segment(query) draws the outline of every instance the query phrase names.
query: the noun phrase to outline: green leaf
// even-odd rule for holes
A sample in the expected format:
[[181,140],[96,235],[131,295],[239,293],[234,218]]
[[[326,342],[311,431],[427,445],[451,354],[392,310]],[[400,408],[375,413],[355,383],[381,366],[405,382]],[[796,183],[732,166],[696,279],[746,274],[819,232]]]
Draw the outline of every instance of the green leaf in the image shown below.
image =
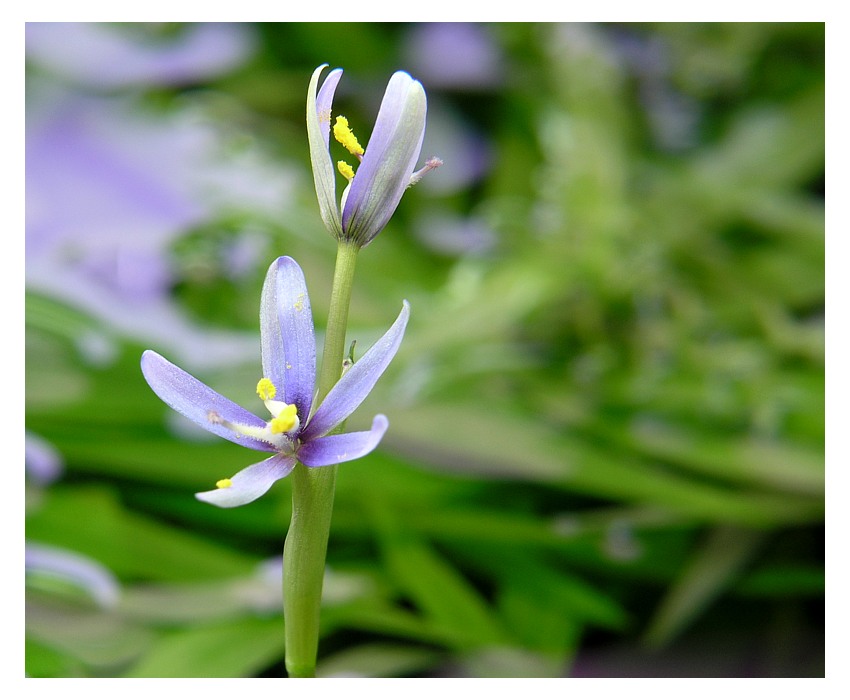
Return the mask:
[[423,540],[403,525],[403,521],[392,509],[373,495],[364,497],[364,505],[375,525],[384,561],[390,575],[405,596],[411,599],[427,618],[439,625],[453,629],[470,647],[494,644],[504,639],[504,632],[488,604],[467,579]]
[[[452,471],[501,479],[517,479],[544,483],[562,490],[630,503],[652,504],[680,514],[713,522],[728,522],[764,526],[778,523],[818,521],[824,512],[822,499],[725,489],[676,474],[621,451],[609,451],[558,433],[530,417],[509,412],[498,406],[456,402],[451,404],[421,405],[393,413],[393,432],[386,439],[398,451],[414,456],[427,453],[431,462]],[[510,426],[510,439],[494,439],[494,426]],[[434,435],[440,435],[440,442],[435,444]]]
[[109,489],[66,487],[57,485],[47,492],[41,507],[27,517],[26,534],[28,539],[67,548],[92,557],[123,578],[141,578],[155,580],[188,581],[241,575],[252,571],[258,560],[218,545],[196,534],[172,527],[124,509]]
[[764,533],[730,526],[717,528],[710,533],[705,543],[697,550],[676,581],[671,586],[652,618],[644,635],[644,642],[651,647],[662,647],[670,642],[717,598],[721,595],[739,573],[749,562],[764,539]]
[[165,636],[136,664],[126,672],[125,677],[211,678],[250,677],[265,669],[276,662],[282,662],[284,647],[284,632],[282,619],[260,619],[247,617],[239,619],[178,631]]
[[337,653],[320,661],[317,667],[317,677],[368,677],[372,678],[403,677],[410,673],[424,670],[432,666],[440,655],[432,650],[401,646],[394,644],[382,644],[377,643],[357,646]]

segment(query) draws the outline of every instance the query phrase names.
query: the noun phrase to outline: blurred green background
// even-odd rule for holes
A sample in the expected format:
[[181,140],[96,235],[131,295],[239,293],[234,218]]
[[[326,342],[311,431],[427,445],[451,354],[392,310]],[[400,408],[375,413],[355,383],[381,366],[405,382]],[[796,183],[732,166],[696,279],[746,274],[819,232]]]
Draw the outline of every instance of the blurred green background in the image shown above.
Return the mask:
[[138,370],[141,351],[153,348],[239,403],[258,411],[260,289],[267,265],[278,255],[292,255],[305,270],[320,336],[326,316],[335,245],[322,226],[312,185],[304,120],[307,81],[321,62],[346,69],[334,104],[365,144],[386,82],[394,70],[407,69],[429,93],[428,127],[422,156],[439,155],[446,164],[406,194],[393,220],[359,258],[348,336],[368,348],[409,298],[413,314],[401,352],[349,426],[363,428],[377,411],[388,414],[391,428],[377,452],[340,468],[328,558],[319,675],[332,676],[823,676],[824,606],[824,24],[43,24],[27,26],[26,548],[27,552],[26,673],[31,676],[284,676],[279,559],[291,509],[286,479],[248,507],[219,511],[192,496],[252,462],[254,454],[192,429],[155,397]]

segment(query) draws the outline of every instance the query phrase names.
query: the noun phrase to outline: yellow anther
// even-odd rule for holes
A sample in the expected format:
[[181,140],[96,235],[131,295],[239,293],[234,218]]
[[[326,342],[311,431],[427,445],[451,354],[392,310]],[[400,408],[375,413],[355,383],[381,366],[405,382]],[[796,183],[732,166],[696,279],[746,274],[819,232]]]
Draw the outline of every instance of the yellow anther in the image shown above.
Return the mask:
[[338,142],[342,144],[352,155],[364,155],[364,150],[353,133],[349,126],[347,118],[343,116],[337,116],[336,121],[333,128],[334,136]]
[[226,478],[220,480],[216,482],[216,487],[220,489],[229,488],[233,485],[231,479]]
[[299,420],[297,416],[297,407],[293,404],[285,406],[277,416],[270,421],[269,426],[273,434],[289,432],[298,424]]
[[256,389],[258,396],[264,401],[274,399],[277,389],[271,380],[267,378],[262,378],[258,383]]
[[337,166],[339,171],[347,180],[351,181],[353,178],[355,173],[351,165],[341,159],[337,164]]

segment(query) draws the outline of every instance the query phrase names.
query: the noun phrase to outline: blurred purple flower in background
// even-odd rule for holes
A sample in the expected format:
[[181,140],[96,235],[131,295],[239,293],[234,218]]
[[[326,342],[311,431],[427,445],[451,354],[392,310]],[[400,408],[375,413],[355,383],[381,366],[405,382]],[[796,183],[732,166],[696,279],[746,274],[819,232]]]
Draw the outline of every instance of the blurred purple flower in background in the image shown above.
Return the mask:
[[144,84],[179,85],[213,77],[229,71],[246,60],[254,50],[254,38],[249,28],[238,24],[198,24],[188,26],[174,36],[155,36],[156,25],[119,25],[77,22],[69,23],[26,23],[27,58],[30,62],[59,76],[95,86],[110,88]]
[[421,244],[438,253],[453,256],[467,255],[480,256],[492,250],[496,243],[496,233],[479,217],[461,217],[448,212],[437,211],[419,217],[416,221],[414,233]]
[[106,608],[113,607],[118,601],[120,594],[120,586],[114,574],[101,564],[86,556],[64,549],[32,542],[27,542],[25,549],[25,570],[27,577],[36,577],[60,580],[73,585],[88,594],[90,598],[100,606]]
[[491,29],[486,25],[475,23],[437,23],[416,24],[411,30],[406,45],[406,60],[417,75],[432,88],[457,88],[465,90],[489,89],[501,85],[503,80],[503,60],[499,46],[490,34]]
[[692,147],[697,141],[700,116],[698,102],[675,87],[673,76],[673,61],[669,48],[659,36],[643,37],[635,34],[615,33],[613,46],[627,67],[637,78],[640,100],[646,112],[655,142],[662,149],[674,151]]
[[[266,159],[256,149],[232,147],[222,128],[208,114],[198,96],[156,113],[144,105],[131,90],[116,96],[96,96],[67,91],[49,74],[37,73],[28,79],[26,176],[27,244],[27,287],[79,308],[124,334],[161,345],[198,367],[243,360],[252,346],[249,337],[230,332],[210,332],[196,327],[173,303],[168,292],[174,280],[168,253],[173,241],[193,228],[235,212],[278,219],[291,203],[296,174]],[[188,28],[176,38],[158,42],[144,41],[139,29],[60,23],[27,25],[27,58],[38,65],[101,87],[161,81],[165,84],[203,78],[235,67],[249,56],[253,42],[242,25],[201,25]],[[257,252],[256,231],[243,251],[249,257]],[[244,259],[230,274],[246,269]]]
[[63,469],[63,460],[60,454],[52,445],[42,438],[30,432],[25,432],[25,468],[28,479],[39,485],[47,485],[55,481],[61,476]]

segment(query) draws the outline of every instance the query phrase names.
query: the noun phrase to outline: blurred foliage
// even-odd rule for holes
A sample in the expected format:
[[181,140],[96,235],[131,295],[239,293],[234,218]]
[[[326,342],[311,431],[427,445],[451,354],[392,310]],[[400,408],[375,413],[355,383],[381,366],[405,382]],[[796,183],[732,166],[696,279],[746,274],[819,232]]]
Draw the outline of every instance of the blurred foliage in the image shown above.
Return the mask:
[[[653,25],[504,24],[480,27],[502,59],[494,85],[436,86],[405,61],[416,25],[263,24],[253,27],[259,48],[251,60],[225,76],[179,86],[136,89],[138,103],[165,114],[200,105],[239,143],[255,147],[297,172],[294,202],[282,218],[231,210],[178,237],[170,248],[171,300],[202,327],[255,332],[262,274],[273,256],[291,254],[305,269],[319,331],[327,310],[334,245],[320,223],[309,172],[302,106],[310,70],[323,62],[346,67],[338,102],[353,124],[370,124],[383,82],[399,67],[424,81],[431,115],[448,114],[487,149],[486,171],[454,188],[440,186],[441,170],[406,195],[393,222],[359,258],[349,333],[367,348],[408,298],[414,314],[401,352],[353,423],[379,410],[390,415],[391,429],[378,452],[340,469],[328,564],[319,674],[383,676],[736,675],[815,676],[823,674],[824,362],[824,28],[822,24],[667,24]],[[27,673],[32,676],[274,676],[284,674],[278,582],[260,565],[279,556],[291,509],[286,479],[250,506],[224,512],[196,501],[192,494],[248,464],[252,455],[229,443],[187,437],[142,380],[137,361],[146,344],[55,296],[32,290],[27,299],[27,429],[49,441],[65,460],[64,477],[47,487],[28,485],[26,539],[79,552],[111,570],[122,586],[118,604],[100,609],[79,592],[30,586],[27,604]],[[492,237],[485,249],[442,249],[417,232],[434,212],[482,222]],[[209,385],[250,407],[260,353],[234,365],[197,370]],[[248,229],[259,233],[264,252],[240,279],[227,275],[228,246]],[[115,353],[94,363],[79,340],[93,333],[107,339]],[[448,174],[455,152],[441,152]]]

